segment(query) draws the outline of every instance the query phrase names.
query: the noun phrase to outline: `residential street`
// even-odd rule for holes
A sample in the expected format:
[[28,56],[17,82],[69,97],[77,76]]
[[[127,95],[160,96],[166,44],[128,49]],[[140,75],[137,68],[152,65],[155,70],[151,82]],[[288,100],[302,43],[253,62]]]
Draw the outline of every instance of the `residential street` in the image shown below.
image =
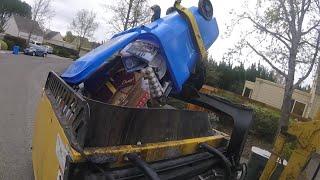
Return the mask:
[[57,72],[63,71],[71,62],[70,60],[53,56],[49,56],[45,58],[22,55],[16,55],[0,53],[0,100],[1,104],[0,109],[0,119],[1,123],[0,130],[0,180],[12,180],[33,179],[31,152],[32,132],[33,128],[34,114],[41,90],[45,82],[48,71],[53,70]]

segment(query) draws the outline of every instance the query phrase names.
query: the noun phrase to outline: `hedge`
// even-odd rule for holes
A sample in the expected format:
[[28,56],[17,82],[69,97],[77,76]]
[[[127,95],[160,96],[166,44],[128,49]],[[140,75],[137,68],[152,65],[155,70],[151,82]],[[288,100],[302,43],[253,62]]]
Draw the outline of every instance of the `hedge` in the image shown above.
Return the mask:
[[250,132],[264,140],[269,142],[272,143],[276,134],[280,117],[280,114],[278,113],[263,107],[253,106],[255,105],[249,105],[253,110],[253,121]]
[[78,52],[75,50],[70,49],[54,45],[51,44],[49,45],[53,47],[53,54],[57,55],[61,57],[64,57],[73,59],[77,59],[78,57]]
[[20,38],[8,35],[5,35],[4,37],[4,41],[6,42],[8,46],[8,50],[12,50],[13,46],[17,45],[20,46],[20,50],[22,50],[27,47],[27,44],[25,39]]
[[[253,120],[249,133],[257,137],[263,141],[270,143],[272,143],[274,139],[275,135],[277,131],[280,114],[276,113],[265,108],[258,107],[252,106],[253,112]],[[214,118],[208,118],[210,119],[212,124],[218,125],[219,128],[228,129],[229,129],[233,126],[233,122],[231,117],[228,116],[221,113],[222,114],[213,113],[215,114]]]
[[8,46],[7,43],[2,40],[0,40],[1,47],[0,45],[1,49],[0,50],[8,50]]

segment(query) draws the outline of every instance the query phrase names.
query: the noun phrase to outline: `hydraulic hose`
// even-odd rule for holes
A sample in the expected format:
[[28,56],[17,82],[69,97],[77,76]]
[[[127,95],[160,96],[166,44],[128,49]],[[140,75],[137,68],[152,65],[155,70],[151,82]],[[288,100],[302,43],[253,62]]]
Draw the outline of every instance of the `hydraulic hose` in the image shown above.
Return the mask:
[[224,154],[215,148],[210,146],[209,145],[205,143],[201,143],[200,145],[200,149],[201,148],[205,150],[211,154],[214,155],[218,156],[223,162],[223,163],[225,167],[225,180],[231,180],[231,168],[232,164],[230,162]]

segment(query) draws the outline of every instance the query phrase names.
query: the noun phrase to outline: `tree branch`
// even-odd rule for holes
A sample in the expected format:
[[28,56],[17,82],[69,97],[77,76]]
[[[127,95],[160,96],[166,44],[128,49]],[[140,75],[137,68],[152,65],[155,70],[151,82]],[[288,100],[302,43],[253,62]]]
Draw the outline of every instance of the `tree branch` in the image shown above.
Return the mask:
[[251,21],[261,30],[266,31],[264,32],[268,33],[273,36],[280,41],[289,49],[290,49],[290,47],[288,43],[287,44],[286,40],[289,41],[289,40],[280,34],[275,32],[273,32],[269,30],[264,26],[260,24],[254,20],[250,17],[248,16],[247,18]]
[[318,20],[316,24],[315,24],[306,31],[301,33],[303,34],[301,35],[305,35],[309,33],[311,33],[309,32],[317,28],[320,24],[320,19],[319,22]]
[[280,0],[280,5],[281,3],[282,8],[284,11],[285,16],[287,23],[288,21],[289,26],[289,30],[291,31],[291,27],[292,29],[289,17],[289,14],[285,5],[284,0]]
[[275,70],[281,75],[285,77],[287,77],[287,74],[279,69],[275,66],[273,64],[269,59],[257,50],[249,43],[247,41],[247,45],[258,55],[264,59],[262,60],[264,60]]
[[[306,4],[306,0],[302,0],[301,7],[301,12],[300,10],[301,15],[299,17],[299,13],[297,13],[298,15],[298,32],[301,33],[302,31],[302,25],[304,20],[305,14],[308,10],[310,6],[311,3],[309,2],[312,0],[308,0],[307,5]],[[298,9],[297,10],[298,12]]]
[[305,41],[303,41],[298,44],[300,45],[306,44],[314,48],[316,48],[316,45],[309,43],[311,42]]
[[315,52],[312,59],[310,66],[307,72],[303,77],[299,78],[299,80],[294,84],[294,88],[297,88],[302,82],[303,81],[309,76],[312,70],[317,58],[319,49],[320,39],[320,31],[318,31],[317,43],[315,48]]
[[291,30],[293,31],[291,31],[294,35],[294,36],[298,35],[295,33],[297,33],[296,24],[296,16],[294,7],[294,3],[293,0],[288,0],[289,2],[290,8],[289,12],[291,19],[290,24],[292,25],[292,29]]

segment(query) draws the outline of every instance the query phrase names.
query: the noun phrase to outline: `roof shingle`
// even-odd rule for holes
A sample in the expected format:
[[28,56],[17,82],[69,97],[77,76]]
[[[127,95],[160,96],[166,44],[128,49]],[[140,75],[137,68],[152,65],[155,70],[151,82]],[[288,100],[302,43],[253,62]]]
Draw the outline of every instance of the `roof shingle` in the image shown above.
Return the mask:
[[38,23],[38,22],[22,17],[18,15],[13,15],[14,18],[18,27],[19,31],[27,33],[30,33],[32,30],[32,34],[35,35],[42,36],[43,34],[43,32],[40,27]]
[[59,34],[59,32],[53,31],[49,31],[47,34],[46,32],[45,39],[51,39],[58,34]]

